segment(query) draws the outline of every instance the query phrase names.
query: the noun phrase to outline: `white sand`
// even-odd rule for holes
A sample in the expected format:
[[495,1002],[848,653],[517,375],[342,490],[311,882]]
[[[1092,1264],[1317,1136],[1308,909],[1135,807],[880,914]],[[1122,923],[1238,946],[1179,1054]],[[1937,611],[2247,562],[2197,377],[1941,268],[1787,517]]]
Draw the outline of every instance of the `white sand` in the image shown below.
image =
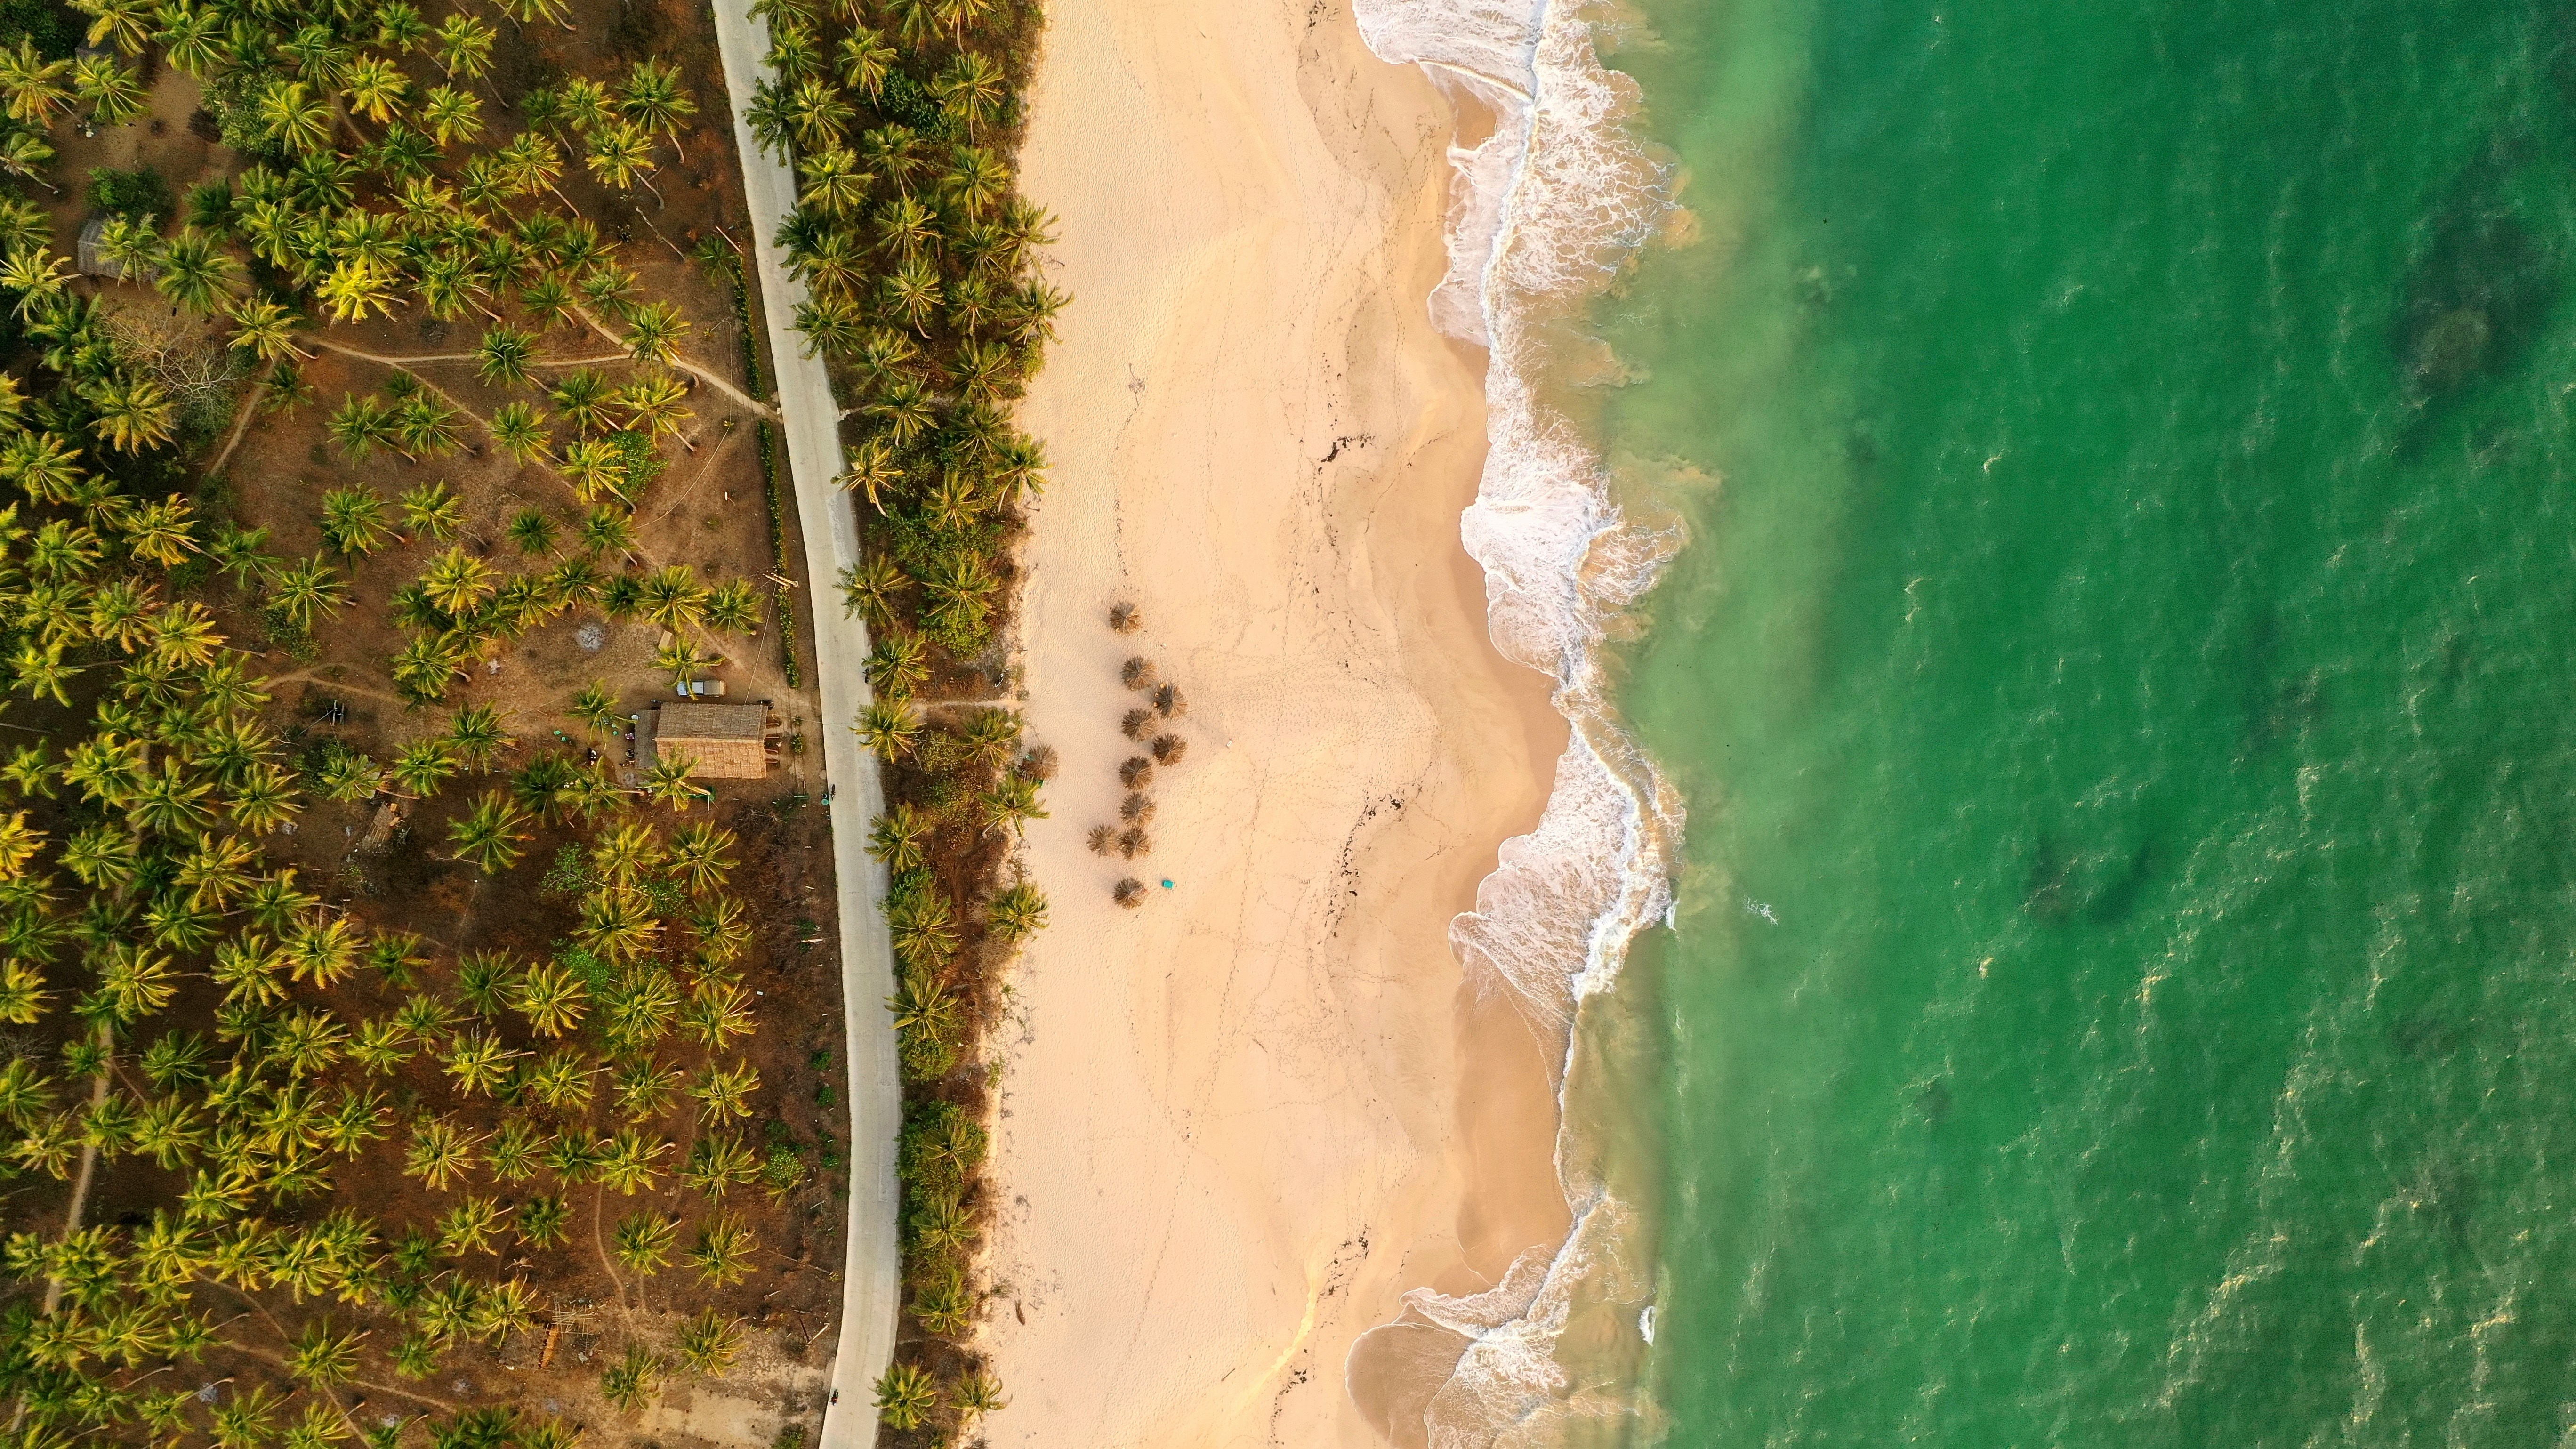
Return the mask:
[[[1035,96],[1024,186],[1060,219],[1055,279],[1077,298],[1023,415],[1053,458],[1025,602],[1030,726],[1064,761],[1028,850],[1054,918],[1019,970],[996,1139],[1002,1201],[985,1338],[1012,1404],[988,1425],[996,1446],[1367,1444],[1376,1437],[1342,1385],[1351,1340],[1397,1314],[1406,1287],[1481,1287],[1519,1250],[1560,1236],[1544,1069],[1524,1033],[1469,1023],[1445,932],[1506,836],[1535,822],[1563,736],[1539,675],[1504,664],[1485,638],[1482,587],[1456,532],[1482,456],[1481,358],[1434,335],[1424,307],[1439,270],[1449,112],[1420,75],[1368,56],[1343,6],[1264,0],[1232,7],[1058,0]],[[1117,816],[1120,714],[1139,703],[1116,679],[1130,653],[1151,658],[1188,696],[1188,760],[1155,781],[1154,851],[1134,865],[1088,853],[1084,832]],[[1113,599],[1138,603],[1148,626],[1122,638],[1102,622]],[[1131,872],[1150,888],[1143,910],[1114,908],[1110,886]]]

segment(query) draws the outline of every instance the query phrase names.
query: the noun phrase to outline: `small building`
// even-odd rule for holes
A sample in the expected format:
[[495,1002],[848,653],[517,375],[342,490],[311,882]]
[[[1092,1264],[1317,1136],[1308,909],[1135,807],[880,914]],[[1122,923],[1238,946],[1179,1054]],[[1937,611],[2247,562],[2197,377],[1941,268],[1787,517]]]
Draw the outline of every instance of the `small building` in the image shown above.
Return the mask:
[[658,705],[643,712],[636,720],[634,760],[637,770],[650,770],[664,754],[693,760],[692,777],[716,779],[751,779],[765,776],[771,761],[772,737],[784,731],[773,724],[768,701],[731,704],[690,702]]
[[75,258],[77,270],[81,275],[114,280],[125,277],[124,264],[107,255],[103,246],[103,237],[109,218],[104,215],[94,215],[85,222],[77,236]]

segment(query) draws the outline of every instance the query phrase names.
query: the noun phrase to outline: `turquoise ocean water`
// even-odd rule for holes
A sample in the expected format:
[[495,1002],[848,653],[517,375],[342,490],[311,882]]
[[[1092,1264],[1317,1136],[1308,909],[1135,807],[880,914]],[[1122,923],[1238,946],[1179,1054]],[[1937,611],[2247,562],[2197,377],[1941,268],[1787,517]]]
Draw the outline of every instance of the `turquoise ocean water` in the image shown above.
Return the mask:
[[1643,87],[1642,133],[1669,151],[1700,240],[1650,251],[1596,320],[1635,377],[1592,420],[1632,505],[1677,513],[1688,535],[1617,660],[1621,712],[1689,804],[1674,930],[1649,932],[1615,994],[1633,1020],[1593,1084],[1642,1120],[1625,1168],[1652,1225],[1655,1339],[1644,1370],[1663,1438],[1692,1446],[2540,1446],[2576,1438],[2576,351],[2576,8],[2489,0],[2064,3],[2060,0],[1642,0],[1608,59]]

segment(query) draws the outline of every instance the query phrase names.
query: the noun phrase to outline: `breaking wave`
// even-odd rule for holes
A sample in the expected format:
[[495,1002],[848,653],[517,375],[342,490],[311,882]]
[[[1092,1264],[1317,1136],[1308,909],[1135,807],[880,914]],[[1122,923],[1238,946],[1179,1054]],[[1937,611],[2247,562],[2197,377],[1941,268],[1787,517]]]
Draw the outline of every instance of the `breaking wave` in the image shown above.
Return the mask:
[[[1665,917],[1683,814],[1678,798],[1612,716],[1600,659],[1607,624],[1650,586],[1678,539],[1623,518],[1600,453],[1545,401],[1550,344],[1660,225],[1670,205],[1665,179],[1628,134],[1634,85],[1601,64],[1585,0],[1355,0],[1362,37],[1383,60],[1420,66],[1453,100],[1492,115],[1492,131],[1472,145],[1452,144],[1447,274],[1430,298],[1434,322],[1447,334],[1488,348],[1489,451],[1476,500],[1462,515],[1463,544],[1485,570],[1490,634],[1504,656],[1551,674],[1572,734],[1543,817],[1532,833],[1510,840],[1450,937],[1471,979],[1507,986],[1531,1022],[1556,1038],[1556,1085],[1562,1098],[1583,999],[1612,985],[1635,933]],[[1558,1354],[1571,1310],[1585,1292],[1634,1293],[1619,1247],[1630,1213],[1573,1161],[1561,1130],[1557,1171],[1575,1223],[1564,1245],[1528,1252],[1495,1290],[1459,1298],[1415,1289],[1405,1307],[1469,1340],[1464,1355],[1425,1415],[1433,1449],[1553,1440],[1550,1423],[1625,1409],[1573,1391]]]

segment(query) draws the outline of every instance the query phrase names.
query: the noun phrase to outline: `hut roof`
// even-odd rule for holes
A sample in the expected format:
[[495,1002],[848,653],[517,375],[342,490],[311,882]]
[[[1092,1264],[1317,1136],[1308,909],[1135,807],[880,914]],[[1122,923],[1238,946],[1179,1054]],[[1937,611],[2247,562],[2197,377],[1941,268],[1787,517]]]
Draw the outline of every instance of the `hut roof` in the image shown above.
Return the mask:
[[94,215],[86,221],[77,236],[75,262],[78,272],[83,275],[120,280],[126,274],[123,265],[105,254],[102,244],[103,235],[108,219],[105,215]]
[[693,776],[711,778],[758,778],[766,774],[768,762],[764,742],[769,711],[765,704],[676,703],[650,710],[638,731],[638,764],[648,769],[661,755],[684,756],[694,761]]

